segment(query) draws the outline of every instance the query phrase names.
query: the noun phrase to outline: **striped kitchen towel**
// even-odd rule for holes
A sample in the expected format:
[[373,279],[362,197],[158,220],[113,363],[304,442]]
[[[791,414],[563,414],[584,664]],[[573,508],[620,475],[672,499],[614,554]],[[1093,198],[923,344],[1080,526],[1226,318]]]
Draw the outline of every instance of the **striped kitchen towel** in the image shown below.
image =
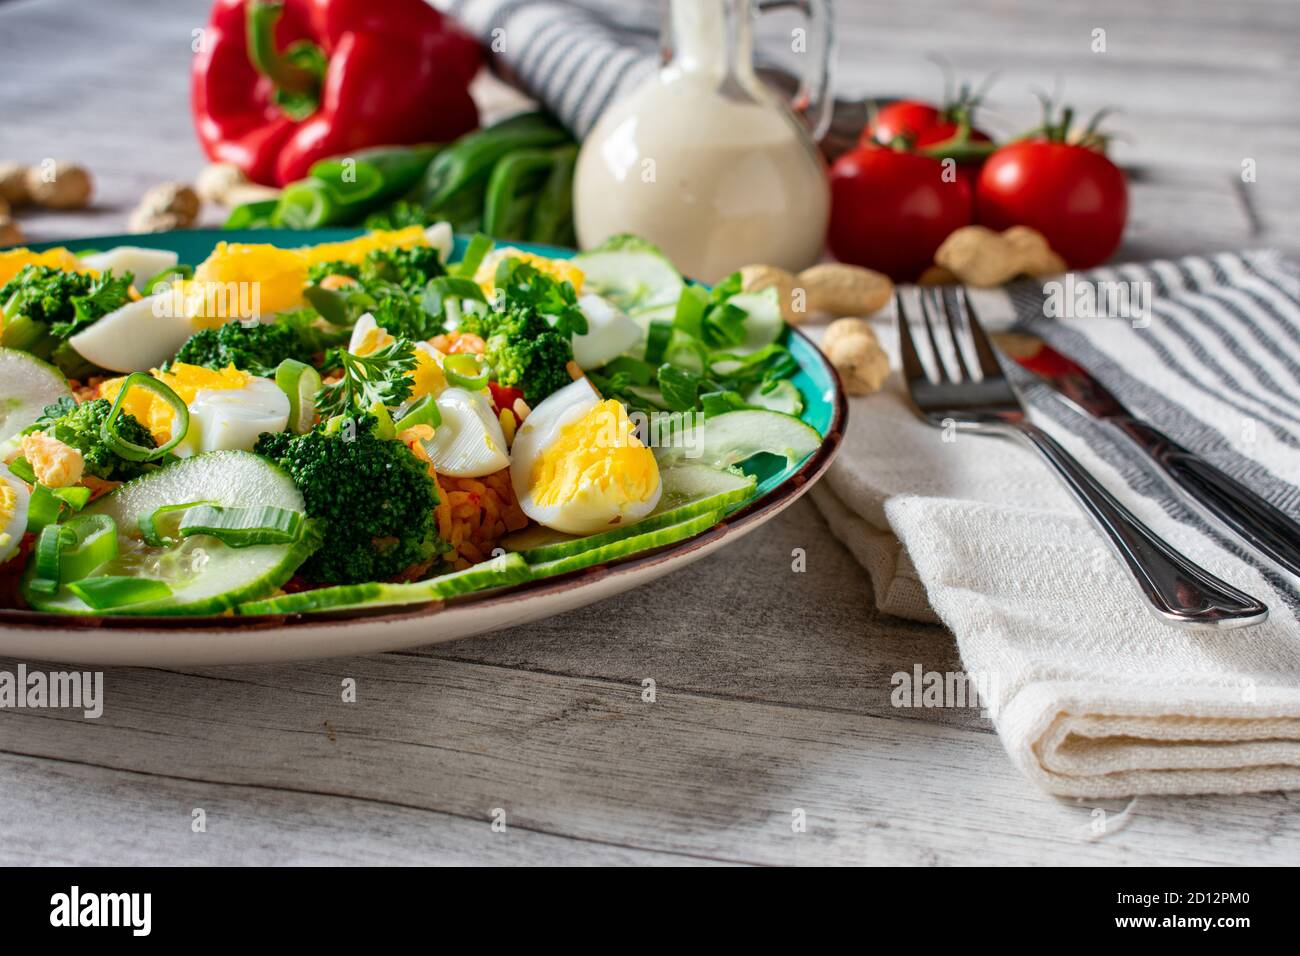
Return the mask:
[[[1269,605],[1269,621],[1253,628],[1219,633],[1182,630],[1156,621],[1098,535],[1034,453],[1004,439],[931,429],[914,416],[897,375],[876,395],[853,400],[844,448],[813,496],[834,531],[870,570],[876,603],[885,611],[919,619],[940,620],[955,633],[965,670],[1016,763],[1043,788],[1063,796],[1110,797],[1147,793],[1235,792],[1300,788],[1300,582],[1258,557],[1191,509],[1117,432],[1076,412],[1017,367],[1009,366],[1034,416],[1145,522],[1199,564]],[[976,308],[990,326],[1030,331],[1083,364],[1136,412],[1245,483],[1292,516],[1300,514],[1300,271],[1276,253],[1258,251],[1123,266],[975,294]],[[881,339],[896,349],[895,331],[888,327]]]
[[561,0],[434,0],[435,6],[454,17],[489,49],[494,71],[545,106],[579,138],[585,136],[608,105],[652,76],[660,64],[658,45],[659,2],[587,2],[582,5]]

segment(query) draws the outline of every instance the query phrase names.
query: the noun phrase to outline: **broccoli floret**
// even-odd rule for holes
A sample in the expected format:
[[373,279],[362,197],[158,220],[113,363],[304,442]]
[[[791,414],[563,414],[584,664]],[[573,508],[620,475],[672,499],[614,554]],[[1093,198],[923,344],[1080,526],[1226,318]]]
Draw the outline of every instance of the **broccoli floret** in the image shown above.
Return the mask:
[[414,246],[409,248],[377,249],[367,254],[362,280],[373,279],[396,284],[409,293],[422,290],[429,280],[445,274],[437,249],[431,246]]
[[128,272],[117,278],[108,270],[98,277],[44,266],[26,265],[0,289],[0,306],[3,310],[4,324],[0,345],[24,350],[53,361],[69,377],[82,377],[93,372],[95,367],[82,358],[65,340],[128,302],[132,275]]
[[376,249],[369,252],[362,264],[341,261],[332,261],[313,264],[308,271],[308,281],[316,285],[329,275],[342,275],[356,280],[370,291],[372,286],[386,284],[396,286],[409,293],[421,290],[429,280],[446,274],[437,249],[425,245],[406,248]]
[[[44,407],[42,414],[29,430],[39,430],[71,447],[75,447],[82,453],[86,472],[104,480],[128,480],[141,474],[149,465],[124,459],[105,444],[101,435],[101,428],[111,409],[111,404],[105,399],[96,399],[77,405],[74,399],[65,396],[56,403]],[[127,442],[153,449],[156,444],[149,430],[133,416],[123,410],[116,421],[116,433]]]
[[312,353],[294,327],[282,324],[261,324],[245,325],[237,320],[215,329],[203,329],[193,334],[178,351],[174,361],[216,369],[223,369],[232,364],[237,368],[259,376],[271,375],[283,359],[290,358],[309,363]]
[[291,476],[304,496],[308,515],[320,521],[324,544],[299,569],[304,578],[321,584],[350,583],[385,580],[432,557],[439,550],[434,511],[438,501],[436,487],[425,466],[403,443],[374,435],[375,419],[369,415],[344,421],[340,429],[321,425],[306,434],[264,433],[253,450],[280,464]]
[[499,385],[519,387],[524,393],[525,400],[534,407],[544,398],[572,381],[566,366],[573,358],[570,336],[555,329],[539,314],[525,309],[515,308],[507,312],[492,312],[482,315],[467,312],[457,330],[476,334],[485,340],[486,358]]
[[426,310],[420,297],[430,280],[446,274],[436,249],[430,246],[372,250],[361,265],[338,261],[317,264],[308,270],[309,283],[318,284],[328,275],[343,275],[357,282],[338,291],[350,324],[363,312],[370,312],[379,326],[395,336],[418,341],[426,340],[444,331],[440,317]]
[[308,270],[308,281],[312,284],[317,284],[330,275],[340,275],[357,280],[361,280],[361,265],[340,260],[321,262],[311,265]]

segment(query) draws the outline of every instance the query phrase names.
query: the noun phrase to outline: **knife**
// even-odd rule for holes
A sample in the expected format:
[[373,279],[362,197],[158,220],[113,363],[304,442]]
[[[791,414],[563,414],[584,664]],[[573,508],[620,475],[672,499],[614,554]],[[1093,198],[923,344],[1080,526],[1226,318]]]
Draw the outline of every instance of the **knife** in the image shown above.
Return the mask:
[[1056,390],[1070,404],[1097,419],[1110,423],[1135,443],[1190,500],[1228,527],[1249,545],[1291,573],[1300,577],[1300,524],[1253,491],[1145,421],[1136,417],[1103,385],[1082,366],[1032,335],[1014,333],[993,336],[1003,352]]

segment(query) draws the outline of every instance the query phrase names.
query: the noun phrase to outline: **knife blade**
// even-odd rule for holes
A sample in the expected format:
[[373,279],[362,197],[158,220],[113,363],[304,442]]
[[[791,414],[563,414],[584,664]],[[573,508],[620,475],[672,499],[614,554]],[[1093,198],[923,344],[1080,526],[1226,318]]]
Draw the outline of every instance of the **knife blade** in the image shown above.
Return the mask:
[[1003,353],[1045,382],[1077,409],[1118,429],[1131,440],[1194,505],[1215,518],[1260,553],[1295,576],[1300,576],[1300,524],[1237,480],[1148,423],[1132,414],[1111,391],[1078,363],[1035,336],[1019,333],[993,336]]

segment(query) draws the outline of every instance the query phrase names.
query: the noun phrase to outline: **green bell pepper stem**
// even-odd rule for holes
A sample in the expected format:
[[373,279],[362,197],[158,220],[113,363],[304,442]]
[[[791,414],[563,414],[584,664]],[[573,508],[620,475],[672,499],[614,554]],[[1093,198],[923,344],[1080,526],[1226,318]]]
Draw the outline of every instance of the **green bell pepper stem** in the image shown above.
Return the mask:
[[[279,92],[305,97],[318,101],[324,71],[309,64],[313,58],[305,54],[308,48],[298,43],[282,54],[275,46],[275,27],[283,12],[283,3],[266,0],[251,0],[247,5],[247,45],[250,62],[258,71],[272,80]],[[323,54],[318,58],[323,61]]]

